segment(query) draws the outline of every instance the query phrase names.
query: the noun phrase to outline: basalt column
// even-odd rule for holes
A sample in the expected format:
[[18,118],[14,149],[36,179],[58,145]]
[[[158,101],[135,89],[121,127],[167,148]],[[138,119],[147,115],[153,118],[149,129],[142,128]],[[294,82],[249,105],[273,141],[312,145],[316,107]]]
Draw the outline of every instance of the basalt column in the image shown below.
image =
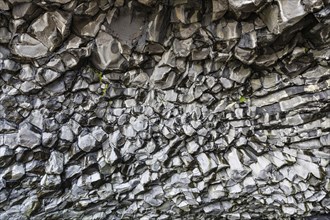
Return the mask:
[[330,219],[330,0],[27,0],[0,0],[0,220],[43,220],[176,219]]

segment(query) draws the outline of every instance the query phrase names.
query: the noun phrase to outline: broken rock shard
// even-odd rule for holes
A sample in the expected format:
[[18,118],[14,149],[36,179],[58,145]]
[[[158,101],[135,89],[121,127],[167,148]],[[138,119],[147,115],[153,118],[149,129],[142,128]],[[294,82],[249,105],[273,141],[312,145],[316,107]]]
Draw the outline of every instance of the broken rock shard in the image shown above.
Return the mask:
[[84,219],[303,219],[329,219],[330,205],[330,51],[330,0],[175,0],[167,1],[145,0],[46,0],[42,1],[22,0],[0,0],[0,219]]

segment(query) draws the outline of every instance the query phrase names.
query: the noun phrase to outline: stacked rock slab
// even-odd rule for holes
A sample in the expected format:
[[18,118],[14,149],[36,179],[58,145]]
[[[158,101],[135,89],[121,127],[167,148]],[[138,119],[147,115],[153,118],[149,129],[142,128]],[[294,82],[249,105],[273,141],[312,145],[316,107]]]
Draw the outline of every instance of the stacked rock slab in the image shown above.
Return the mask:
[[305,217],[312,219],[330,219],[326,215],[330,210],[330,0],[169,0],[165,1],[147,0],[0,0],[0,219],[207,219],[299,219]]

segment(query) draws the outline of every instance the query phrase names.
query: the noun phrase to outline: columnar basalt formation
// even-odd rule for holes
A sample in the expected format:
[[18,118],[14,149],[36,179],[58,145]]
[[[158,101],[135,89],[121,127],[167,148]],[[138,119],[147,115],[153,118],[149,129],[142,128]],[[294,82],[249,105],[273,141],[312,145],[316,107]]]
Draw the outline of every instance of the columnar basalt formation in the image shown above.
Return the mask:
[[330,210],[330,0],[138,0],[0,0],[0,219],[30,220],[48,219],[287,219],[320,215],[319,219],[330,219],[326,215]]

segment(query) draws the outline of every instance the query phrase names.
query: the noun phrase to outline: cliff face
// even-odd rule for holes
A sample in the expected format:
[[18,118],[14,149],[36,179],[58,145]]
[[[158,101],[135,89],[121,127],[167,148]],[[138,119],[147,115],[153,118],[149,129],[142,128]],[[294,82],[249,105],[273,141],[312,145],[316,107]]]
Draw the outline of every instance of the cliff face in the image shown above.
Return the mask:
[[115,0],[44,0],[0,0],[0,219],[209,219],[216,218],[239,219],[286,219],[328,213],[330,209],[330,100],[330,0],[170,0],[166,1],[144,0],[133,1]]

